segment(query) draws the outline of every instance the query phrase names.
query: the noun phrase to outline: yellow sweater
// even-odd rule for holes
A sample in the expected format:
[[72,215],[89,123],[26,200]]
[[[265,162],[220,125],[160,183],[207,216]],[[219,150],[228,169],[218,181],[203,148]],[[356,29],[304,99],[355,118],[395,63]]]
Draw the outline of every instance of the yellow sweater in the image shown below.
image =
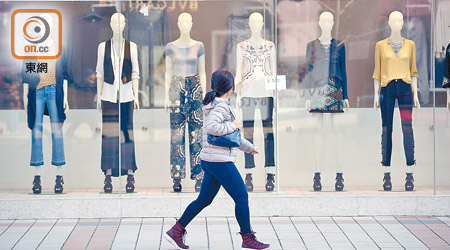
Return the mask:
[[375,52],[375,67],[373,75],[373,78],[381,82],[381,86],[383,87],[387,86],[390,81],[397,79],[401,79],[405,82],[411,84],[411,77],[419,77],[417,70],[416,63],[416,53],[415,44],[413,41],[403,38],[403,44],[398,56],[396,56],[394,52],[390,43],[390,39],[389,37],[385,39],[377,42]]

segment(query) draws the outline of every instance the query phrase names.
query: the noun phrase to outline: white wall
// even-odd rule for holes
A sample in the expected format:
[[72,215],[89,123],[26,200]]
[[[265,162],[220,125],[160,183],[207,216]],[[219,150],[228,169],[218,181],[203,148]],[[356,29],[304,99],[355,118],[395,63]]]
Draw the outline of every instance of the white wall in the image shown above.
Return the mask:
[[[344,147],[343,166],[346,188],[360,186],[375,186],[381,188],[383,173],[381,165],[381,124],[380,111],[359,108],[340,116],[340,122],[344,130]],[[101,114],[94,110],[69,110],[64,128],[64,139],[67,165],[64,174],[65,188],[103,188],[103,174],[100,169],[101,133]],[[163,110],[140,110],[135,112],[135,131],[137,164],[139,169],[136,173],[136,188],[150,188],[171,187],[172,183],[169,173],[170,134],[168,113]],[[312,116],[303,109],[280,109],[279,118],[279,155],[280,183],[282,187],[311,187],[315,168],[314,162]],[[26,116],[24,111],[0,111],[0,189],[31,189],[34,170],[29,164],[31,144],[31,133],[26,124]],[[423,108],[413,114],[414,123],[415,147],[417,165],[414,169],[416,186],[433,186],[433,108]],[[437,186],[450,186],[450,113],[444,108],[436,110],[436,152]],[[397,109],[395,115],[392,166],[393,185],[400,187],[404,185],[405,171],[405,163],[399,114]],[[53,189],[55,168],[49,165],[51,161],[51,138],[49,120],[44,118],[44,153],[45,165],[42,176],[43,188]],[[335,175],[335,158],[332,145],[327,142],[323,152],[322,181],[323,185],[333,187]],[[264,157],[261,153],[256,160],[257,167],[254,174],[254,180],[257,187],[264,187]],[[256,121],[255,136],[255,143],[263,151],[262,125]],[[244,166],[243,154],[239,154],[236,164],[244,175]],[[193,187],[193,181],[188,180],[183,182],[184,186]],[[325,142],[328,137],[325,133]]]

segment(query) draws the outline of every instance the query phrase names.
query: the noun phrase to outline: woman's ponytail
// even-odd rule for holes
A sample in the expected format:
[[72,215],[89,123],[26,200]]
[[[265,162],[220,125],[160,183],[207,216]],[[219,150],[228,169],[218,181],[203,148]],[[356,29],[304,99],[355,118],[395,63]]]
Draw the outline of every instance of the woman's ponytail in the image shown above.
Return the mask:
[[203,105],[207,105],[213,101],[216,96],[221,96],[227,93],[230,89],[234,89],[234,78],[232,74],[230,72],[222,70],[217,70],[219,71],[214,72],[211,79],[211,88],[214,90],[209,92],[205,95],[204,101],[203,99],[202,103]]
[[213,101],[216,96],[216,94],[217,92],[213,90],[213,91],[208,92],[205,96],[205,97],[202,102],[203,105],[207,105]]

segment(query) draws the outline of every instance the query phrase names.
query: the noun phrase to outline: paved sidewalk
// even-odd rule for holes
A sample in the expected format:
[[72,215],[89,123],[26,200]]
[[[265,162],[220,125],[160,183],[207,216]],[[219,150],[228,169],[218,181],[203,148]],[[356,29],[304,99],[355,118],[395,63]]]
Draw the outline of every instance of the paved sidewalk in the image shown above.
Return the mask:
[[[260,240],[272,244],[271,249],[290,249],[294,250],[305,249],[450,249],[450,217],[402,217],[383,216],[379,217],[252,217],[253,228]],[[172,218],[132,218],[128,219],[83,219],[35,220],[0,220],[0,249],[132,249],[173,249],[161,235],[176,221]],[[234,218],[196,218],[188,227],[186,242],[192,249],[199,250],[205,249],[220,250],[240,249],[241,238],[235,233],[239,231],[237,223]]]

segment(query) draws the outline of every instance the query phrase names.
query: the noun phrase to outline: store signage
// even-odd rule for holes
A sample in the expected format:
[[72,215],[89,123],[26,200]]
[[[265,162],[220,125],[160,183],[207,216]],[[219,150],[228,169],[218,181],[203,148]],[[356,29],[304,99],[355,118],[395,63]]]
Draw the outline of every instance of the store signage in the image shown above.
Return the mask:
[[62,54],[62,15],[57,9],[16,9],[11,16],[11,52],[14,58],[19,59],[56,59]]
[[145,4],[143,0],[132,1],[134,0],[129,0],[129,9],[133,10],[139,10],[143,7],[148,6],[149,8],[160,9],[167,9],[167,11],[173,11],[177,10],[186,11],[190,11],[194,12],[198,11],[198,1],[184,0],[175,0],[171,1],[163,0],[153,1],[149,1]]
[[265,79],[265,89],[268,90],[285,90],[286,88],[286,75],[279,75],[275,76],[266,76]]

